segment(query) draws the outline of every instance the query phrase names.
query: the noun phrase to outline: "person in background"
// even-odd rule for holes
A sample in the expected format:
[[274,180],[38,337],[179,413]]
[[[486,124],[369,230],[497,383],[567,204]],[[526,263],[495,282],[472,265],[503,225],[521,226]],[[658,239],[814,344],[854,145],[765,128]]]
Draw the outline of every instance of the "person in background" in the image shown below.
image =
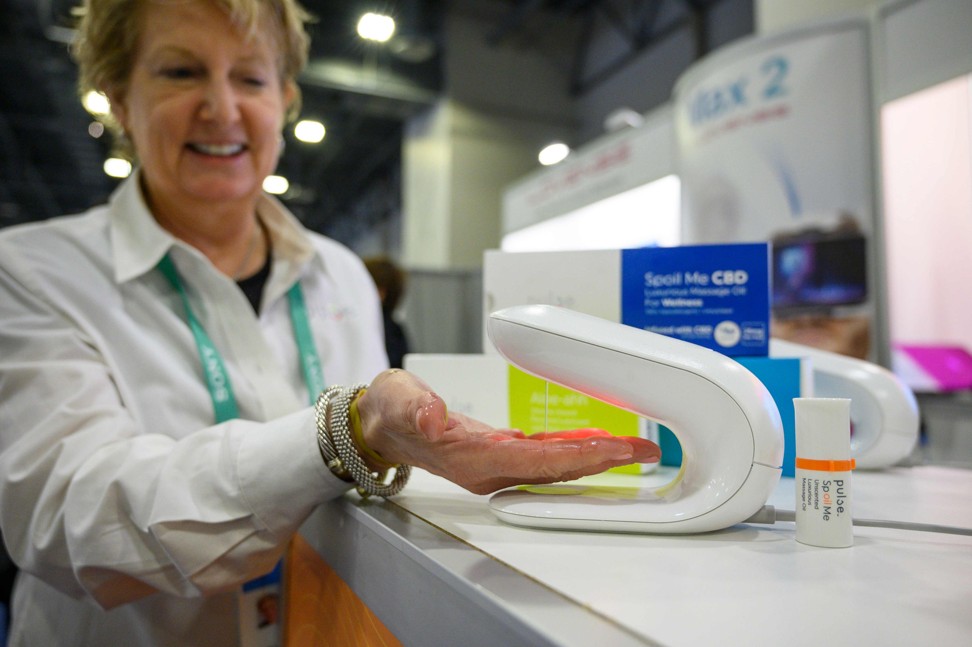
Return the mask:
[[135,171],[103,205],[82,214],[0,231],[0,528],[10,554],[20,569],[14,591],[10,645],[215,646],[249,644],[252,628],[241,623],[244,588],[272,574],[292,537],[317,506],[354,488],[368,495],[391,496],[404,486],[411,465],[441,476],[477,494],[515,485],[566,480],[625,464],[658,460],[657,446],[596,431],[525,437],[516,431],[496,429],[448,410],[439,397],[411,373],[386,368],[378,295],[364,265],[348,248],[303,228],[295,217],[260,188],[278,161],[282,129],[299,104],[296,78],[307,56],[306,13],[292,0],[85,0],[74,48],[82,90],[100,89],[110,98],[115,125],[136,160]]
[[365,258],[364,262],[377,287],[381,304],[383,319],[385,346],[391,368],[402,368],[404,357],[409,351],[409,343],[407,335],[403,327],[395,318],[395,312],[404,294],[406,286],[406,277],[402,270],[389,258],[382,256]]

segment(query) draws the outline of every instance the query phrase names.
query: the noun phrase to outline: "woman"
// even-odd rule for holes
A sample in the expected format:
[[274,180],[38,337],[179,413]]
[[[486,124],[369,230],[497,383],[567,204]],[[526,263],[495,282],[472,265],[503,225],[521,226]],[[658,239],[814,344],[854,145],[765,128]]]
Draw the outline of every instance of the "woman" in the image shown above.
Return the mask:
[[[241,586],[273,569],[288,542],[315,506],[356,486],[365,491],[389,495],[401,486],[408,465],[419,466],[481,494],[517,483],[561,481],[630,462],[658,460],[654,445],[603,436],[524,439],[445,411],[442,401],[409,373],[385,370],[380,308],[372,281],[359,260],[344,247],[304,229],[281,205],[261,192],[262,179],[275,168],[285,116],[298,99],[295,79],[307,52],[302,11],[290,0],[87,0],[76,49],[83,86],[103,89],[111,100],[113,114],[138,160],[137,170],[104,205],[78,216],[3,231],[0,235],[0,515],[4,539],[22,572],[15,591],[11,645],[236,645],[250,629],[237,625]],[[391,485],[372,476],[371,470],[396,474]]]

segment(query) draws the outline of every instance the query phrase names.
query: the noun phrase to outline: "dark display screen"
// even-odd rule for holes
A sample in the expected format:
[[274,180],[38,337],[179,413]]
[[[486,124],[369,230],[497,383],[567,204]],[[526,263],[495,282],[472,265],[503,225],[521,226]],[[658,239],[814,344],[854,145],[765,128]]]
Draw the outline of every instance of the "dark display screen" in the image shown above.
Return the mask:
[[865,241],[863,237],[843,238],[788,242],[773,244],[773,309],[778,313],[819,310],[834,306],[863,303],[867,296]]

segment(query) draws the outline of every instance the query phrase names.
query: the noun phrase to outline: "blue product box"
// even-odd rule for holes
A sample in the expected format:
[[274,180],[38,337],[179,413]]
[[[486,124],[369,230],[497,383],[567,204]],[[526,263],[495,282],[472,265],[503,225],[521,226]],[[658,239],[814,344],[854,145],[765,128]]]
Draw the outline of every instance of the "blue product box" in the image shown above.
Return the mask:
[[621,268],[621,323],[705,346],[729,356],[768,356],[770,305],[770,248],[768,243],[739,243],[735,244],[701,245],[661,248],[622,249]]
[[[795,470],[795,423],[793,398],[805,396],[804,386],[809,389],[809,385],[803,385],[805,377],[801,358],[763,358],[736,358],[737,361],[749,370],[767,387],[779,410],[783,424],[784,436],[784,451],[782,469],[782,476],[793,477]],[[682,454],[680,445],[672,432],[663,426],[659,426],[659,445],[662,451],[661,465],[680,466],[682,461]]]

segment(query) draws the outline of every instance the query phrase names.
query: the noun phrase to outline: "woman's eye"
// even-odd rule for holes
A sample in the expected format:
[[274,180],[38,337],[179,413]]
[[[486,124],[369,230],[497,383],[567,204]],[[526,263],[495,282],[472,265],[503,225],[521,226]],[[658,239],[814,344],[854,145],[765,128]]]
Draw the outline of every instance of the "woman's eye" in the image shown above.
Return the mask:
[[161,71],[161,75],[166,78],[178,80],[181,79],[188,79],[198,77],[198,70],[190,67],[178,66],[180,67],[175,67],[163,68]]
[[252,87],[258,88],[262,87],[266,85],[266,81],[264,76],[259,74],[244,74],[240,77],[245,84]]

